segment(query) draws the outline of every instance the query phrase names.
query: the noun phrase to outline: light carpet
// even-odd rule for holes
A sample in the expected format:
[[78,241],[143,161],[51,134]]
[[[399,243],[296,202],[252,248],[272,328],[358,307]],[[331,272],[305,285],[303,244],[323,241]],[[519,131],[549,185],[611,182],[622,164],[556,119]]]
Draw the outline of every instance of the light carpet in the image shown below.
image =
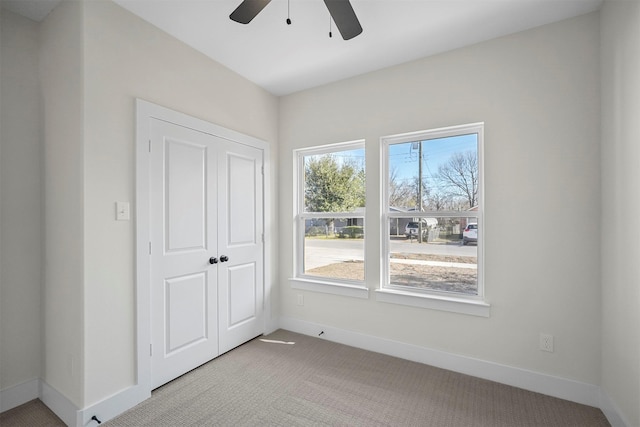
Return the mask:
[[599,409],[409,361],[338,344],[322,339],[280,330],[264,338],[275,343],[255,339],[156,390],[150,399],[104,425],[111,427],[126,426],[299,426],[431,426],[472,427],[555,426],[609,426],[605,416]]

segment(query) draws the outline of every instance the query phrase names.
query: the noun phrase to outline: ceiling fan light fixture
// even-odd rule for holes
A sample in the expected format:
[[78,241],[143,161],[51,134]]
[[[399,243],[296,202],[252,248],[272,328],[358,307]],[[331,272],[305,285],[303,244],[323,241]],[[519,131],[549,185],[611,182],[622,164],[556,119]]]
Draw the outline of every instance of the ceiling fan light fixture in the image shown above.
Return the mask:
[[363,30],[352,6],[349,0],[323,0],[331,16],[342,36],[344,40],[349,40],[362,33]]
[[290,0],[287,0],[287,17],[286,21],[287,25],[291,25],[292,22],[290,18]]
[[[329,12],[330,18],[336,25],[344,40],[350,40],[363,32],[362,28],[358,19],[349,0],[323,0]],[[271,0],[243,0],[240,4],[230,15],[230,19],[243,24],[247,24],[253,20]],[[290,12],[289,14],[290,0],[287,1],[288,9],[288,16],[286,20],[287,25],[291,25]],[[330,26],[329,37],[332,37],[331,21]]]
[[241,4],[229,15],[230,19],[236,22],[244,24],[248,24],[250,22],[269,4],[271,0],[243,0]]

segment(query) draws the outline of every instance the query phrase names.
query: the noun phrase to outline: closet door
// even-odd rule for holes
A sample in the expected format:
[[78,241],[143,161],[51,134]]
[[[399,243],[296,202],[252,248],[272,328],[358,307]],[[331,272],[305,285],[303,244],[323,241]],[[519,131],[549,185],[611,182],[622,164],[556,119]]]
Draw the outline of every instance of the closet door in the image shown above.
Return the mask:
[[152,340],[151,363],[152,388],[157,387],[189,371],[227,351],[263,333],[264,329],[263,200],[262,150],[214,136],[210,134],[160,120],[151,119],[150,178],[151,336]]
[[218,269],[219,309],[219,332],[220,354],[227,351],[261,334],[264,328],[263,289],[263,197],[262,150],[243,145],[227,142],[221,145],[218,154],[218,169],[220,173],[218,179],[219,201],[218,219],[219,223],[218,242],[218,250],[221,255],[221,262]]
[[152,388],[158,387],[219,355],[218,333],[218,299],[217,284],[218,264],[210,264],[210,258],[217,257],[218,225],[217,138],[188,128],[152,119],[150,152],[151,174],[150,216],[151,224],[151,284]]

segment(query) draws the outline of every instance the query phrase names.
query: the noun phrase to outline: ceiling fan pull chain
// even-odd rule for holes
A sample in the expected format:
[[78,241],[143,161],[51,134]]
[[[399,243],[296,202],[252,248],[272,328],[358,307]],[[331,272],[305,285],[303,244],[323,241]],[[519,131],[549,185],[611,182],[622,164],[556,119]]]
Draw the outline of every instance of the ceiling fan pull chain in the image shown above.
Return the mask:
[[288,16],[286,20],[287,25],[291,25],[292,22],[290,18],[290,0],[287,0],[287,14]]
[[332,19],[330,15],[329,18],[330,27],[329,32],[329,38],[332,38]]

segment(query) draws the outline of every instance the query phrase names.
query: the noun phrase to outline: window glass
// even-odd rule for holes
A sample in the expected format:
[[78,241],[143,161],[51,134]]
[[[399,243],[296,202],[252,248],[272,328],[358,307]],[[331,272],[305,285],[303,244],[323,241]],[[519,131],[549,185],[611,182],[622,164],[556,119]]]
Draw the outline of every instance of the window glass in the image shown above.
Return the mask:
[[[417,222],[404,218],[392,218],[391,222],[396,222],[401,226],[405,224],[405,235],[389,235],[389,285],[411,288],[409,290],[421,290],[459,293],[469,295],[478,295],[477,276],[477,229],[476,218],[452,217],[429,217]],[[422,232],[422,243],[419,242],[418,235],[420,228]]]
[[[304,274],[306,275],[337,279],[364,281],[364,227],[362,218],[341,218],[337,219],[325,218],[312,219],[305,222],[304,255]],[[333,226],[329,226],[332,222]]]
[[304,156],[304,212],[352,212],[359,208],[363,209],[365,205],[365,184],[364,149],[359,149]]
[[300,260],[297,266],[297,276],[313,277],[341,282],[349,281],[364,282],[364,241],[365,189],[365,155],[363,143],[358,142],[298,151],[299,187],[297,252]]
[[407,211],[419,211],[467,210],[478,205],[478,178],[477,134],[467,134],[442,138],[393,144],[388,145],[389,178],[388,189],[389,208],[401,208]]
[[483,295],[481,268],[482,252],[481,170],[479,158],[482,144],[482,123],[422,132],[409,135],[383,138],[384,160],[386,166],[383,196],[387,207],[385,214],[386,218],[388,240],[385,244],[386,277],[381,286],[417,293],[444,293],[477,297]]

